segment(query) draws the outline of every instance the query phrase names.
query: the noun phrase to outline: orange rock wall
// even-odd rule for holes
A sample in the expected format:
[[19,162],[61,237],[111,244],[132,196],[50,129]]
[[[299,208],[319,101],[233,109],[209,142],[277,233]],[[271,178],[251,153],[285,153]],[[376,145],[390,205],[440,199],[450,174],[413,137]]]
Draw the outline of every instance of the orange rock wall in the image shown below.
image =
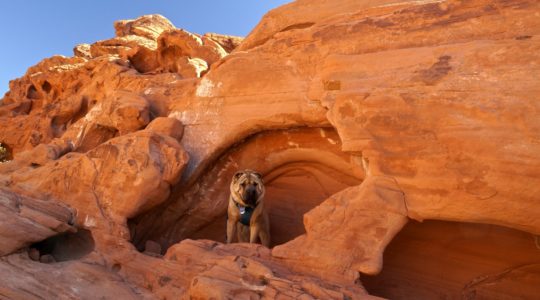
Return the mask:
[[153,210],[132,220],[132,231],[135,243],[142,249],[146,240],[152,240],[160,243],[163,249],[185,238],[205,238],[223,242],[225,235],[225,220],[228,201],[230,179],[237,170],[248,168],[256,169],[263,174],[267,193],[265,200],[270,216],[272,240],[272,245],[284,243],[305,232],[303,224],[303,215],[333,194],[349,186],[357,185],[363,179],[363,171],[352,164],[350,155],[341,152],[339,138],[334,130],[327,128],[295,128],[297,129],[267,131],[248,138],[225,153],[212,165],[198,181],[186,187],[179,185],[167,202]]
[[362,281],[371,294],[391,299],[442,299],[446,298],[483,299],[513,298],[534,299],[538,293],[538,288],[540,281],[540,247],[537,236],[528,233],[493,225],[437,221],[426,221],[422,223],[411,222],[396,236],[385,251],[383,272],[374,277],[362,277]]
[[[0,283],[0,294],[8,298],[37,298],[35,290],[45,290],[44,298],[87,298],[97,289],[104,298],[113,295],[128,298],[291,298],[362,299],[373,298],[362,287],[364,278],[375,295],[432,297],[433,266],[439,259],[425,264],[427,268],[416,273],[417,252],[455,253],[437,248],[433,240],[423,244],[410,242],[423,235],[460,236],[453,224],[435,223],[429,230],[406,225],[410,218],[490,224],[521,230],[495,229],[494,238],[517,242],[513,252],[529,257],[532,265],[537,254],[519,236],[540,234],[540,4],[532,0],[487,1],[296,1],[269,12],[246,39],[210,34],[194,34],[175,28],[162,15],[115,22],[116,37],[75,47],[73,57],[48,57],[12,83],[0,106],[0,142],[12,150],[14,160],[0,164],[0,186],[6,193],[2,214],[16,221],[8,229],[0,227],[0,239],[8,242],[0,257],[0,269],[12,275]],[[499,294],[502,297],[530,297],[538,272],[534,266],[515,269],[518,260],[509,260],[507,265],[491,263],[501,252],[483,235],[455,241],[457,256],[475,266],[473,271],[455,271],[441,263],[451,276],[436,283],[448,288],[450,297]],[[229,179],[238,168],[253,168],[262,172],[268,185],[268,201],[276,240],[272,249],[247,244],[223,245],[215,241],[193,241],[185,238],[210,238],[221,242]],[[86,257],[48,264],[31,260],[35,253],[24,246],[71,227],[91,231],[94,248]],[[59,201],[75,216],[72,223],[57,215],[62,209],[48,209],[48,205],[24,212],[24,204]],[[406,282],[407,275],[424,282],[414,291],[405,284],[394,288],[386,280]],[[24,221],[47,229],[34,239],[19,238],[34,228],[21,226]],[[465,256],[475,249],[491,251],[484,255]],[[407,256],[404,260],[392,254],[402,248]],[[24,202],[20,212],[19,199],[38,199]],[[381,278],[365,279],[382,271]],[[481,266],[483,256],[490,267]],[[390,244],[386,265],[385,248]]]

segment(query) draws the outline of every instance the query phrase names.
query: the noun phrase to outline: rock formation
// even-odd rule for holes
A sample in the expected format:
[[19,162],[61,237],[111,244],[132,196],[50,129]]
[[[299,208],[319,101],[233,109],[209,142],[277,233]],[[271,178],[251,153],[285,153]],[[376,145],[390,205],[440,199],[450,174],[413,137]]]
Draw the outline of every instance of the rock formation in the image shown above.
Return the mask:
[[[6,222],[0,223],[0,268],[7,276],[0,285],[0,297],[8,298],[237,299],[369,299],[378,296],[395,299],[426,298],[535,298],[540,280],[540,103],[540,50],[540,4],[531,0],[488,1],[298,0],[269,12],[245,39],[211,33],[200,35],[176,28],[163,16],[153,15],[115,22],[116,38],[75,46],[73,57],[56,56],[42,61],[12,82],[0,106],[0,142],[9,161],[0,164],[0,212]],[[273,249],[251,244],[223,245],[229,180],[236,169],[256,169],[264,175],[271,219]]]

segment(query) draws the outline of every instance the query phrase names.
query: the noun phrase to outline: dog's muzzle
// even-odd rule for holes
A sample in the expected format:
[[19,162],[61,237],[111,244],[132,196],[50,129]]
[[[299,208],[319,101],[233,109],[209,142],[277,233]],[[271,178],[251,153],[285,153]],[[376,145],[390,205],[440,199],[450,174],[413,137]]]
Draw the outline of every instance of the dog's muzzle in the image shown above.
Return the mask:
[[243,199],[246,204],[250,206],[256,206],[258,198],[257,188],[253,185],[249,185],[244,191],[243,195]]

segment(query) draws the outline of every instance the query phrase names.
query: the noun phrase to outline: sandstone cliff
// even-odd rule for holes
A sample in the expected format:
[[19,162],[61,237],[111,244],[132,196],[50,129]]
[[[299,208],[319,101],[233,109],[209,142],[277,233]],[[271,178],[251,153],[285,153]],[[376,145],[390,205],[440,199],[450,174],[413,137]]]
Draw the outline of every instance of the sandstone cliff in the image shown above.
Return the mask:
[[[0,213],[5,221],[0,224],[0,268],[6,276],[0,284],[0,297],[11,299],[55,298],[188,299],[369,299],[378,296],[396,299],[425,298],[535,298],[540,284],[540,111],[540,39],[540,4],[531,0],[487,1],[299,0],[269,12],[245,39],[212,33],[201,35],[178,29],[162,16],[151,15],[115,22],[116,38],[75,46],[73,57],[54,56],[31,67],[23,77],[12,81],[0,107],[0,141],[10,162],[0,163]],[[250,244],[223,245],[229,180],[237,169],[254,168],[264,175],[272,232],[272,249]]]

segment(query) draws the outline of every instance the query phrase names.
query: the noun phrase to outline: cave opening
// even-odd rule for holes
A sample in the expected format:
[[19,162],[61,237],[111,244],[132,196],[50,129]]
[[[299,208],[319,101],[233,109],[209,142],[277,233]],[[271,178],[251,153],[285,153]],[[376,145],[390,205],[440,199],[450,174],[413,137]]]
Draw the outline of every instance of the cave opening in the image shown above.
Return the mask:
[[80,228],[75,233],[70,232],[64,233],[50,237],[42,241],[32,244],[29,248],[28,252],[31,259],[45,263],[59,262],[80,259],[93,251],[95,247],[95,243],[91,231]]
[[287,242],[305,233],[303,218],[304,214],[321,203],[333,194],[351,186],[361,184],[364,175],[362,167],[354,163],[353,156],[342,151],[339,137],[333,128],[301,128],[268,131],[255,134],[228,149],[202,173],[200,177],[191,185],[174,189],[168,200],[163,204],[128,221],[133,243],[139,251],[146,252],[148,244],[164,253],[168,247],[184,239],[206,239],[222,242],[226,240],[226,219],[230,180],[236,171],[244,169],[253,169],[262,174],[266,190],[264,201],[270,219],[271,247]]
[[[340,178],[343,174],[324,165],[316,163],[301,162],[283,165],[264,176],[264,181],[266,192],[264,203],[269,216],[271,239],[271,247],[285,243],[305,233],[303,221],[303,215],[321,203],[333,194],[360,182],[352,178],[345,182]],[[226,238],[226,213],[218,217],[205,226],[186,237],[193,239],[208,239],[220,242],[224,242]]]
[[495,225],[484,224],[429,220],[421,223],[414,221],[409,222],[393,239],[384,252],[383,268],[381,273],[375,276],[362,276],[361,282],[371,295],[392,299],[534,299],[538,297],[538,288],[540,284],[540,249],[537,236],[521,231]]

